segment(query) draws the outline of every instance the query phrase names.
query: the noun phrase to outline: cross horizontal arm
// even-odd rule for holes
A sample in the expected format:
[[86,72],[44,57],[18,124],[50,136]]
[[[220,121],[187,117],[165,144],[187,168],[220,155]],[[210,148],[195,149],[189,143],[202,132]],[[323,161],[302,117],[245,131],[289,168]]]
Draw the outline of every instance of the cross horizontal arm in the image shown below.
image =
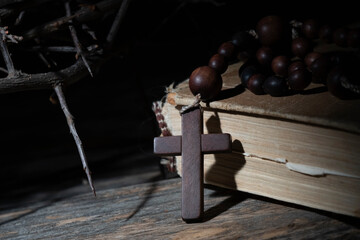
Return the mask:
[[205,153],[214,153],[231,152],[232,148],[231,143],[232,143],[230,134],[202,134],[201,137],[201,142],[202,152]]
[[167,136],[165,137],[158,137],[154,138],[154,154],[168,156],[172,156],[181,155],[182,145],[181,147],[182,137],[180,136]]

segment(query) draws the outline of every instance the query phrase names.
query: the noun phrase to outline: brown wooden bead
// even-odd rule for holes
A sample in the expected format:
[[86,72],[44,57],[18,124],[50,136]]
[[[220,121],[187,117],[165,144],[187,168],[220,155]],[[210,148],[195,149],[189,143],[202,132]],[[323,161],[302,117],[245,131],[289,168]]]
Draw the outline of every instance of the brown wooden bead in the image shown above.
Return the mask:
[[347,45],[347,29],[342,27],[340,27],[336,29],[335,30],[333,33],[333,42],[337,45],[342,47],[346,47]]
[[308,19],[304,21],[302,26],[302,30],[307,39],[316,39],[318,37],[319,31],[319,24],[317,20],[313,19]]
[[300,58],[304,58],[306,55],[308,53],[312,51],[312,46],[310,40],[306,38],[300,37],[293,39],[291,47],[291,49],[294,55]]
[[289,73],[288,80],[288,84],[291,89],[296,90],[298,91],[303,90],[307,87],[308,87],[312,80],[311,75],[311,73],[306,69],[299,69]]
[[289,29],[286,23],[282,17],[274,15],[270,15],[264,17],[259,20],[256,26],[256,32],[258,36],[260,43],[265,46],[273,46],[278,44],[284,40],[285,39],[287,39],[286,35],[290,34]]
[[319,36],[320,40],[324,41],[326,43],[331,43],[332,41],[333,29],[330,25],[326,24],[322,26],[319,30]]
[[255,94],[258,95],[264,94],[264,90],[263,90],[262,86],[266,78],[266,76],[260,73],[257,73],[250,77],[249,81],[248,82],[248,86],[247,86],[250,91]]
[[357,48],[359,48],[360,46],[360,28],[356,28],[358,29],[352,29],[348,31],[347,38],[347,43],[348,47]]
[[311,64],[317,59],[322,56],[322,54],[318,52],[311,52],[309,53],[305,56],[304,61],[307,67],[310,68]]
[[309,68],[309,69],[312,74],[312,82],[317,83],[324,83],[326,79],[328,73],[329,73],[331,65],[330,59],[327,56],[323,55],[314,61],[313,61]]
[[234,57],[235,53],[235,45],[231,42],[230,41],[222,43],[218,49],[218,53],[221,55],[222,55],[227,59],[232,59]]
[[302,61],[298,60],[293,62],[292,62],[288,68],[288,75],[289,75],[293,72],[298,70],[302,70],[307,69],[305,63]]
[[202,66],[195,69],[190,76],[189,81],[189,87],[194,96],[200,93],[201,97],[201,99],[206,101],[211,99],[215,97],[221,90],[222,86],[222,80],[221,75],[212,68],[208,66]]
[[287,76],[288,72],[288,68],[290,64],[290,60],[288,56],[282,55],[276,57],[272,60],[271,67],[271,68],[276,75],[284,77]]
[[214,54],[210,59],[208,65],[212,68],[214,69],[220,74],[224,73],[227,69],[228,68],[228,64],[226,60],[223,55],[218,54]]
[[256,58],[259,63],[264,66],[270,66],[271,64],[271,62],[274,56],[273,51],[270,47],[262,47],[258,49],[256,53]]

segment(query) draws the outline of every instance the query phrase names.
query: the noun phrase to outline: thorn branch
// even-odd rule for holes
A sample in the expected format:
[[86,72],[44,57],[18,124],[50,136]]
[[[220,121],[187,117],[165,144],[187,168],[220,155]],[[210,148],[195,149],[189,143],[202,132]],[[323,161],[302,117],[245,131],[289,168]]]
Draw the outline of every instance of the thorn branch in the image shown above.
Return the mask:
[[62,86],[63,85],[59,84],[54,87],[54,89],[56,93],[61,107],[63,111],[65,116],[72,135],[75,141],[81,160],[83,167],[84,170],[87,176],[89,184],[95,196],[96,196],[96,192],[93,183],[90,170],[89,170],[87,161],[83,147],[82,142],[77,133],[74,122],[74,119],[68,108],[63,91]]

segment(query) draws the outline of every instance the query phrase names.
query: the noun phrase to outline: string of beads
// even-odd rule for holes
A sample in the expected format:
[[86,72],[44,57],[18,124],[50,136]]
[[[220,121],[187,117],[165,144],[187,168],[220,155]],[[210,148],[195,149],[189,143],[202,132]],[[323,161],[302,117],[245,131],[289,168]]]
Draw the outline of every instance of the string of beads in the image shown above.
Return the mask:
[[[360,43],[360,28],[356,27],[349,28],[342,26],[332,26],[328,24],[321,24],[314,19],[308,19],[302,22],[296,21],[287,22],[282,17],[271,15],[260,19],[255,26],[255,30],[237,32],[230,41],[222,43],[215,54],[211,57],[207,66],[198,67],[191,74],[189,80],[189,88],[194,95],[200,95],[200,100],[207,101],[212,99],[221,91],[222,83],[221,74],[226,71],[229,63],[235,59],[245,61],[239,70],[239,75],[242,85],[256,95],[268,94],[275,97],[303,92],[311,83],[322,84],[327,87],[328,91],[335,96],[342,99],[358,98],[360,93],[360,74],[357,69],[360,65],[359,51]],[[314,50],[316,44],[326,45],[336,49],[335,51],[322,52]]]

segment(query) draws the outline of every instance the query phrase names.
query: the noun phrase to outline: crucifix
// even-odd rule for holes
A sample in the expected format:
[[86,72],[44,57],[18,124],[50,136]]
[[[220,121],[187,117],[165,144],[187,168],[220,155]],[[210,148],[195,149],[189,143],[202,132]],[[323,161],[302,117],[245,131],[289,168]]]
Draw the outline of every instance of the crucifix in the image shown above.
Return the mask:
[[203,182],[204,177],[203,154],[210,153],[231,152],[231,138],[230,134],[203,134],[203,117],[201,108],[198,106],[190,109],[183,113],[182,114],[182,136],[176,136],[158,137],[154,139],[154,153],[158,155],[171,156],[181,155],[182,157],[182,213],[182,219],[187,222],[194,222],[201,221],[204,211],[204,203]]

